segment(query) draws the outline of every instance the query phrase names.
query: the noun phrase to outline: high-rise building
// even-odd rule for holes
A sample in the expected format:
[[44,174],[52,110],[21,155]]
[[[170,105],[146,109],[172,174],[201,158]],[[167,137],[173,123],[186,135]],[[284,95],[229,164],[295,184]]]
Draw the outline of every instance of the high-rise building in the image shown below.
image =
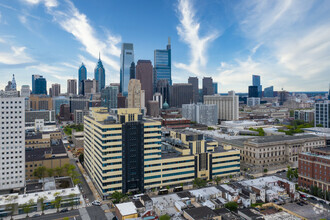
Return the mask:
[[119,91],[119,87],[117,86],[108,86],[101,90],[101,105],[102,107],[106,107],[109,109],[117,108],[117,98]]
[[134,51],[133,44],[131,43],[123,43],[122,45],[120,59],[120,91],[124,97],[128,95],[128,86],[130,78],[130,72],[131,66],[134,61]]
[[264,89],[264,97],[274,97],[274,93],[273,86],[271,86]]
[[23,97],[30,97],[30,92],[31,94],[30,87],[29,85],[22,85],[21,87],[20,96]]
[[214,94],[218,94],[218,83],[217,82],[213,82],[212,86],[213,84]]
[[247,100],[247,106],[251,107],[255,106],[260,105],[260,98],[258,97],[248,97]]
[[204,124],[209,126],[216,125],[218,122],[218,115],[217,117],[218,112],[216,104],[212,105],[205,104],[199,103],[195,104],[183,104],[182,107],[182,117],[198,123],[200,124]]
[[330,83],[329,85],[328,98],[329,101],[330,99]]
[[164,103],[162,94],[157,92],[157,94],[156,92],[153,96],[153,101],[157,101],[159,104],[159,109],[162,109],[163,107],[163,103]]
[[95,88],[97,88],[96,93],[100,92],[105,86],[105,70],[104,68],[101,60],[99,56],[99,58],[98,62],[94,70],[94,79],[97,80],[98,84],[99,85]]
[[81,95],[72,95],[74,96],[70,96],[69,103],[70,109],[70,113],[74,113],[75,110],[84,110],[88,109],[88,106],[89,100],[85,97]]
[[147,115],[154,117],[158,117],[160,113],[159,102],[157,101],[148,101],[147,104]]
[[56,83],[54,84],[52,84],[51,89],[52,87],[51,92],[51,94],[48,94],[52,97],[56,97],[60,95],[61,91],[61,85]]
[[252,75],[252,84],[253,86],[257,86],[258,88],[258,97],[260,97],[261,99],[262,93],[262,87],[260,77],[259,75]]
[[315,104],[315,126],[322,125],[322,127],[326,128],[330,128],[330,101],[329,101],[325,100],[327,101],[316,103]]
[[83,81],[87,79],[87,70],[84,64],[85,63],[82,63],[78,70],[78,95],[80,95],[84,94],[83,87]]
[[128,89],[128,98],[127,96],[128,104],[128,108],[141,108],[141,84],[139,80],[135,79],[131,79],[129,82]]
[[53,110],[53,105],[52,98],[48,96],[44,95],[31,95],[29,99],[30,103],[30,110]]
[[297,120],[301,120],[308,123],[313,123],[315,118],[315,114],[314,110],[295,110],[294,113],[294,119]]
[[53,109],[55,110],[55,114],[58,115],[60,112],[60,106],[63,104],[69,104],[69,98],[64,96],[57,96],[59,97],[55,97],[51,100],[53,100]]
[[0,105],[2,106],[2,110],[0,112],[0,123],[2,127],[0,134],[0,140],[2,140],[0,150],[1,159],[0,168],[1,177],[0,180],[0,190],[7,190],[20,188],[24,187],[25,183],[25,101],[24,97],[19,97],[15,96],[9,97],[0,96]]
[[126,99],[127,98],[120,93],[118,93],[117,98],[117,108],[127,108]]
[[162,79],[157,81],[156,92],[161,94],[162,95],[162,99],[163,103],[162,104],[166,101],[168,104],[170,101],[170,88],[169,83],[167,79]]
[[135,65],[135,64],[136,63],[132,62],[130,68],[130,79],[135,79],[136,78],[136,74],[135,67],[136,69]]
[[16,91],[17,90],[16,86],[16,82],[14,74],[13,73],[13,77],[11,83],[11,89],[12,91]]
[[[41,76],[37,77],[39,78],[35,78],[35,80],[33,82],[34,87],[34,91],[33,94],[42,94],[47,95],[47,83],[46,79]],[[35,76],[34,74],[33,76]]]
[[199,86],[198,81],[198,77],[189,77],[188,79],[188,83],[191,84],[192,84],[193,88],[193,103],[197,103],[199,100],[199,93],[198,89],[199,91],[198,86]]
[[234,91],[229,91],[227,96],[214,95],[208,96],[204,96],[204,104],[213,104],[217,105],[218,113],[218,120],[222,121],[233,120],[238,120],[239,118],[239,98],[237,94],[236,96]]
[[279,99],[279,104],[282,105],[287,101],[289,96],[289,92],[288,92],[284,90],[280,91],[278,91],[278,94],[277,92]]
[[203,82],[202,80],[203,88],[203,96],[208,95],[214,95],[213,81],[212,77],[203,77]]
[[96,92],[99,91],[99,84],[97,80],[95,79],[92,80],[88,79],[87,80],[83,80],[83,95],[92,94],[98,93]]
[[77,80],[75,79],[68,79],[67,82],[67,94],[70,95],[76,95],[77,93]]
[[258,94],[258,87],[256,86],[249,86],[248,89],[248,97],[259,97]]
[[141,84],[141,89],[145,91],[145,98],[146,102],[152,100],[153,96],[153,67],[150,60],[138,60],[136,67],[136,79],[140,80]]
[[33,76],[32,74],[32,94],[35,94],[36,87],[35,86],[35,81],[38,77],[39,78],[43,76],[34,74]]
[[160,49],[156,49],[154,52],[154,85],[157,85],[157,82],[161,79],[167,79],[167,80],[169,83],[169,85],[172,85],[171,70],[171,48],[170,37],[168,40],[168,44],[165,50]]
[[193,87],[191,84],[185,83],[177,83],[179,84],[174,84],[171,86],[170,93],[170,98],[171,96],[170,102],[170,106],[173,107],[181,108],[183,104],[189,104],[193,102]]

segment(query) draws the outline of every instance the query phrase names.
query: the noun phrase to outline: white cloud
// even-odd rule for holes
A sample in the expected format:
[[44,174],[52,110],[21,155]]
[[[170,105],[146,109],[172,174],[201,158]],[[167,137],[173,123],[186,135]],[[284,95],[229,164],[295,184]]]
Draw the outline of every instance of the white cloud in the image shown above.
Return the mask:
[[25,2],[32,5],[36,5],[41,3],[45,4],[45,6],[49,9],[53,7],[57,7],[58,5],[58,4],[57,0],[22,0]]
[[22,24],[26,24],[27,23],[27,19],[26,16],[22,15],[21,15],[17,17],[19,18],[19,20]]
[[201,74],[200,68],[205,66],[207,62],[207,56],[206,52],[207,48],[211,42],[215,40],[219,35],[218,31],[214,30],[211,30],[210,33],[202,37],[200,35],[200,24],[197,20],[195,16],[195,12],[191,4],[191,1],[187,0],[179,0],[178,8],[180,23],[177,27],[177,31],[180,39],[188,45],[190,49],[190,64],[178,63],[174,63],[175,67],[191,72],[197,75]]
[[11,49],[10,47],[11,52],[1,52],[0,55],[0,63],[10,65],[23,64],[30,63],[34,61],[30,56],[30,55],[25,52],[26,48],[26,47],[22,46],[24,47],[11,46]]

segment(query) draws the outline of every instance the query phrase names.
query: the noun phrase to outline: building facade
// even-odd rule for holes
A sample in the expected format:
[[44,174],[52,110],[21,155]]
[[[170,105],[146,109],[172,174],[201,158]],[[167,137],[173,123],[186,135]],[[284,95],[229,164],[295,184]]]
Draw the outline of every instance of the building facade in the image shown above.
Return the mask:
[[249,90],[248,93],[248,97],[259,97],[258,94],[258,87],[256,86],[249,86],[248,89]]
[[315,126],[320,125],[321,125],[325,128],[330,128],[330,101],[326,101],[322,103],[315,103]]
[[247,106],[251,107],[254,106],[260,105],[260,98],[258,97],[259,98],[253,97],[248,97],[247,100]]
[[170,37],[168,40],[168,44],[165,50],[160,49],[156,49],[154,52],[154,85],[157,85],[157,82],[161,79],[165,79],[168,81],[169,85],[172,85],[171,70],[171,50]]
[[27,98],[30,97],[31,91],[30,90],[30,86],[28,85],[22,85],[21,88],[20,96],[23,97]]
[[301,120],[305,122],[314,124],[314,120],[315,116],[314,110],[295,110],[294,112],[294,116],[295,120]]
[[83,124],[84,122],[84,116],[89,114],[89,110],[75,110],[74,113],[74,123],[77,124]]
[[106,107],[110,109],[113,108],[117,108],[117,98],[119,91],[119,90],[118,86],[108,86],[101,90],[101,105],[102,107]]
[[53,110],[53,102],[51,97],[44,95],[31,95],[29,99],[30,101],[30,110]]
[[123,43],[122,45],[120,59],[120,94],[121,92],[123,96],[127,96],[128,94],[128,86],[130,78],[130,68],[133,61],[134,63],[134,51],[133,44],[131,43]]
[[52,97],[56,97],[60,95],[61,91],[61,85],[56,83],[54,84],[52,84],[51,87],[51,93],[49,95]]
[[36,90],[36,86],[35,82],[37,78],[39,78],[43,77],[43,76],[35,74],[33,75],[32,76],[32,94],[35,94]]
[[170,91],[170,106],[173,107],[181,108],[183,104],[188,104],[193,102],[193,87],[191,84],[183,83],[172,84]]
[[33,94],[36,94],[47,95],[47,83],[46,79],[41,76],[40,77],[35,79],[34,83],[35,87],[35,90]]
[[0,123],[2,127],[0,134],[1,145],[0,150],[1,159],[0,168],[1,177],[0,180],[0,190],[7,190],[24,187],[25,183],[25,102],[23,97],[0,97],[0,105],[2,109],[0,111]]
[[312,186],[316,186],[322,190],[323,192],[328,191],[329,193],[330,187],[330,147],[326,147],[322,148],[317,148],[313,149],[309,152],[299,154],[298,167],[299,176],[298,181],[299,186],[309,189]]
[[213,84],[214,94],[218,94],[218,83],[217,82],[213,82],[212,86]]
[[104,68],[101,60],[99,56],[99,59],[96,66],[94,70],[94,78],[97,82],[98,85],[96,87],[95,93],[97,93],[101,91],[105,86],[105,70]]
[[140,108],[145,107],[141,105],[142,103],[142,99],[141,97],[143,93],[142,92],[141,88],[141,84],[139,80],[135,79],[131,79],[129,82],[128,89],[128,95],[127,100],[128,104],[128,108]]
[[34,125],[36,120],[43,120],[44,122],[44,124],[53,124],[56,122],[55,115],[55,110],[38,110],[36,111],[25,111],[25,121],[26,125]]
[[168,104],[170,101],[170,87],[169,83],[167,79],[161,79],[157,81],[156,90],[156,92],[161,94],[162,96],[162,104],[166,101]]
[[182,116],[185,118],[198,123],[208,125],[208,126],[215,125],[218,123],[218,119],[217,115],[218,113],[217,106],[215,105],[210,105],[199,103],[197,104],[183,104],[182,107]]
[[192,85],[193,87],[193,103],[197,103],[199,100],[199,91],[198,93],[199,88],[198,77],[189,77],[188,79],[188,83]]
[[202,86],[203,92],[203,96],[208,95],[214,95],[213,81],[212,77],[203,77],[203,82],[202,80],[203,88]]
[[70,95],[76,95],[77,93],[77,80],[75,79],[68,79],[67,82],[67,94]]
[[258,92],[258,97],[260,97],[261,99],[262,95],[262,87],[260,77],[259,75],[252,75],[252,84],[253,86],[257,86]]
[[273,86],[271,86],[264,89],[264,97],[272,97],[270,98],[274,97],[274,91]]
[[141,85],[141,89],[145,91],[145,98],[146,102],[147,102],[153,99],[153,68],[152,64],[150,60],[138,60],[136,67],[136,79],[140,80]]
[[84,64],[85,63],[82,63],[78,70],[78,95],[80,95],[84,94],[83,83],[83,81],[87,79],[87,70]]
[[239,99],[237,95],[236,96],[234,91],[230,91],[229,93],[228,91],[228,96],[212,95],[214,96],[204,96],[204,104],[213,104],[217,105],[218,114],[218,120],[222,121],[229,120],[238,120],[239,118]]

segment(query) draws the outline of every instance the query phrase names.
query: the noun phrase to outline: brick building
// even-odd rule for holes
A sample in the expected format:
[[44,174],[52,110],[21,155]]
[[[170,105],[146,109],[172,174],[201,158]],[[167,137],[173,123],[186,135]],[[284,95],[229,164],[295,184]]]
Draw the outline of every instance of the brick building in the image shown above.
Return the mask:
[[320,188],[324,191],[330,191],[330,147],[324,147],[322,148],[311,149],[311,152],[308,152],[299,154],[298,166],[299,176],[298,182],[299,186],[303,187],[308,188],[312,185],[316,186]]

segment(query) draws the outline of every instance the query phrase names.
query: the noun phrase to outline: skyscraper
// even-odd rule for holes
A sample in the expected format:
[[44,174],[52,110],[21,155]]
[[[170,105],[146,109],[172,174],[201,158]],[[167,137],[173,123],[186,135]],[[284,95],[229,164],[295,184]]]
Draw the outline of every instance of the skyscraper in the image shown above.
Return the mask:
[[189,77],[188,79],[188,83],[191,84],[192,84],[193,88],[193,102],[196,103],[198,102],[199,98],[198,83],[198,77]]
[[259,97],[258,94],[258,87],[256,86],[249,86],[248,89],[248,97]]
[[330,128],[330,101],[325,100],[322,104],[322,102],[318,103],[315,103],[315,126],[321,125],[325,128]]
[[83,81],[87,79],[87,70],[84,64],[85,63],[82,63],[78,71],[78,94],[80,95],[84,94],[83,87]]
[[213,82],[212,86],[213,84],[214,94],[218,94],[218,83],[217,82]]
[[208,95],[214,95],[213,81],[212,77],[203,77],[203,96]]
[[103,107],[107,107],[108,109],[117,108],[117,98],[119,91],[119,90],[118,86],[111,86],[111,85],[106,87],[102,90],[101,91],[101,106]]
[[128,89],[128,108],[140,108],[145,106],[141,106],[141,84],[139,80],[135,79],[131,79],[129,82]]
[[136,69],[135,65],[135,64],[136,63],[132,62],[130,68],[130,79],[135,79],[136,78],[136,74],[135,67]]
[[52,89],[51,88],[52,93],[50,94],[48,94],[52,97],[56,97],[60,95],[61,91],[61,85],[56,83],[54,85],[53,83],[51,87]]
[[96,92],[98,92],[102,90],[105,86],[105,70],[103,66],[102,62],[100,58],[100,57],[99,55],[99,59],[96,66],[94,70],[94,79],[98,81],[98,88]]
[[22,85],[21,87],[20,96],[23,97],[30,97],[30,92],[31,94],[30,87],[29,85]]
[[264,91],[264,97],[274,97],[273,86],[272,86],[265,88]]
[[131,43],[123,43],[122,46],[121,50],[120,63],[120,92],[124,95],[122,96],[127,96],[128,94],[128,86],[130,78],[130,71],[132,63],[133,61],[134,63],[134,51],[133,44]]
[[32,94],[35,94],[35,88],[36,90],[35,86],[35,83],[36,79],[41,77],[43,76],[39,75],[34,74],[33,76],[32,74]]
[[141,89],[145,91],[145,98],[146,102],[147,102],[153,99],[153,67],[150,60],[138,60],[136,67],[136,79],[140,80],[141,84]]
[[11,90],[14,91],[16,91],[17,90],[16,86],[16,82],[14,74],[13,75],[11,87]]
[[67,94],[70,95],[76,95],[77,93],[77,80],[75,79],[68,79],[67,82]]
[[171,100],[170,101],[170,106],[173,107],[181,108],[182,106],[182,104],[189,104],[193,102],[193,87],[191,84],[185,83],[177,83],[179,84],[174,84],[171,86],[170,93]]
[[171,70],[171,50],[170,37],[168,40],[168,44],[165,50],[157,49],[154,52],[154,85],[157,85],[157,81],[158,81],[161,79],[167,79],[170,85],[172,85]]
[[34,82],[35,90],[34,94],[42,94],[47,95],[47,83],[46,79],[41,76],[38,78],[36,78]]
[[162,104],[166,101],[168,104],[170,100],[170,96],[169,93],[170,87],[167,79],[161,79],[157,81],[156,90],[156,92],[160,93],[162,96],[162,102],[163,102]]
[[258,87],[258,97],[261,97],[262,95],[262,89],[260,77],[259,75],[252,75],[252,82],[253,84],[251,85],[256,86]]

